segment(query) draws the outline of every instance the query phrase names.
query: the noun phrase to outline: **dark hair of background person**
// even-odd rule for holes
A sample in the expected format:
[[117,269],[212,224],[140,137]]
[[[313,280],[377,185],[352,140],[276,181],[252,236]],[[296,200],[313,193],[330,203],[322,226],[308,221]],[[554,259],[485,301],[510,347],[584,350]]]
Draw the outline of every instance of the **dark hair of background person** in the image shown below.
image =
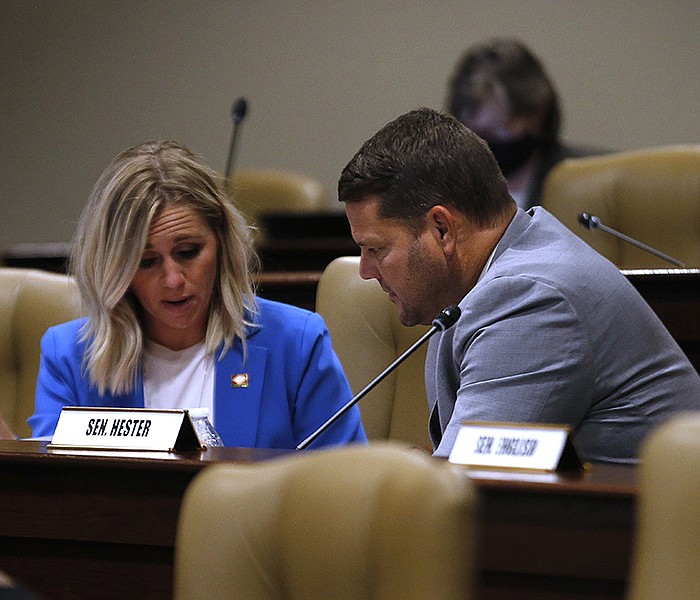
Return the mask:
[[544,150],[558,142],[562,118],[559,99],[554,86],[542,63],[522,42],[512,39],[496,38],[476,45],[467,50],[457,65],[449,84],[447,104],[449,112],[462,121],[479,109],[486,99],[498,93],[504,93],[509,105],[511,116],[542,114],[540,140]]

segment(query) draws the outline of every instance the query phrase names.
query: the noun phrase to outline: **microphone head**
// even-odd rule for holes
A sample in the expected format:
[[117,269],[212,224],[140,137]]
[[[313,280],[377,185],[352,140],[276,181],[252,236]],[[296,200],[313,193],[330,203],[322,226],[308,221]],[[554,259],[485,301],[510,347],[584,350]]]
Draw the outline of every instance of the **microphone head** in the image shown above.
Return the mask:
[[594,229],[599,225],[599,220],[597,217],[584,212],[579,214],[578,219],[579,224],[588,229]]
[[460,316],[461,312],[460,308],[456,305],[451,305],[442,310],[440,314],[432,321],[432,325],[441,331],[444,331],[456,323]]
[[234,103],[232,107],[232,117],[233,121],[237,124],[241,122],[245,117],[247,110],[247,100],[243,97],[239,97]]

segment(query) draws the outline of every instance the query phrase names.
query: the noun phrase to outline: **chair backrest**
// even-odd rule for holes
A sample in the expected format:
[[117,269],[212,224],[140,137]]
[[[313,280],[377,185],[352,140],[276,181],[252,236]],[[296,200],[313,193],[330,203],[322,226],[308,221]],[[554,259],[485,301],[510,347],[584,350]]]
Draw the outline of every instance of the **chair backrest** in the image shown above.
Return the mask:
[[317,180],[304,174],[283,170],[259,168],[242,168],[235,170],[228,184],[228,188],[234,200],[251,224],[258,225],[258,215],[267,212],[287,212],[321,210],[327,206],[328,194],[324,186]]
[[0,268],[0,413],[17,436],[26,437],[32,434],[25,421],[33,413],[36,381],[40,358],[40,339],[48,327],[78,317],[82,311],[76,282],[70,276],[31,269],[13,268]]
[[413,449],[382,442],[368,446],[350,446],[314,452],[306,452],[261,463],[244,465],[225,464],[210,466],[199,473],[188,486],[182,502],[176,538],[174,580],[175,600],[235,599],[240,600],[296,600],[316,598],[385,600],[439,598],[446,600],[470,598],[474,552],[474,491],[465,471]]
[[[386,294],[375,280],[363,280],[359,275],[359,257],[338,257],[326,267],[320,278],[317,290],[316,309],[326,322],[330,332],[333,346],[342,364],[354,394],[358,393],[429,328],[421,326],[405,327],[399,321],[396,309]],[[429,414],[425,390],[424,367],[427,343],[418,349],[358,403],[366,433],[369,439],[391,439],[410,443],[425,449],[432,449],[428,431]]]
[[599,230],[588,231],[578,223],[578,215],[584,212],[597,216],[603,224],[686,263],[686,267],[700,267],[700,144],[656,147],[592,157],[568,159],[556,166],[549,174],[544,184],[542,205],[590,245],[622,269],[653,268],[670,268],[671,264]]
[[700,596],[700,413],[689,413],[675,417],[652,431],[640,450],[639,485],[637,507],[636,540],[628,596],[629,600],[656,600],[663,598],[678,600],[697,600]]

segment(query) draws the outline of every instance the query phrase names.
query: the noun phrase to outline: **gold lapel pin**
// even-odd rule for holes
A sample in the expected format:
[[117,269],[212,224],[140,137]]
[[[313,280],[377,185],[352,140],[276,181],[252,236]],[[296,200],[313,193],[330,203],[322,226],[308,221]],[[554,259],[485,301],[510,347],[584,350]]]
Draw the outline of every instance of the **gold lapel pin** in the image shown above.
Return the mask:
[[249,377],[247,373],[241,373],[237,374],[231,375],[231,386],[234,388],[247,388],[249,384]]

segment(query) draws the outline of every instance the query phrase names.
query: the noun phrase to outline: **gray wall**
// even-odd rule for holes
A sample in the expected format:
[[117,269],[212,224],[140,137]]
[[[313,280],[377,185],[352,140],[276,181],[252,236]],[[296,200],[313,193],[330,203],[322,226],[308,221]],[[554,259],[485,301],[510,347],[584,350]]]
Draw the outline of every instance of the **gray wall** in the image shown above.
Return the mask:
[[618,149],[700,141],[698,102],[700,95],[700,3],[695,0],[404,0],[286,0],[167,0],[101,1],[93,0],[0,0],[0,202],[0,246],[21,242],[69,241],[81,208],[95,180],[112,156],[127,146],[152,138],[177,138],[202,155],[213,168],[224,170],[232,126],[230,112],[233,99],[244,95],[250,103],[249,116],[241,127],[237,157],[238,166],[272,166],[303,171],[321,180],[332,192],[340,170],[365,139],[393,117],[418,106],[443,107],[445,84],[458,57],[469,44],[494,35],[515,35],[526,41],[544,61],[559,89],[565,112],[564,139]]

